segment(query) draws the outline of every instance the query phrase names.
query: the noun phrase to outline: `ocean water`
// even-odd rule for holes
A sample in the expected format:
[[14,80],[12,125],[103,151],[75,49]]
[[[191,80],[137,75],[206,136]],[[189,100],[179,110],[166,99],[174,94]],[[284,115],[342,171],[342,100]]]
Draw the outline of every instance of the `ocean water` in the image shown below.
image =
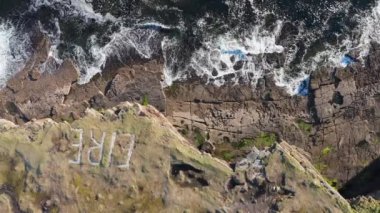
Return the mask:
[[48,61],[40,66],[43,72],[53,72],[65,58],[73,58],[80,73],[79,83],[86,84],[97,73],[107,72],[110,66],[121,66],[132,63],[136,60],[145,60],[160,58],[165,61],[163,86],[169,86],[175,81],[185,81],[190,78],[203,78],[209,84],[222,85],[227,83],[240,84],[250,84],[254,87],[259,79],[265,76],[273,78],[278,86],[283,87],[290,95],[295,95],[299,86],[312,72],[342,66],[342,60],[346,53],[362,62],[369,55],[370,42],[380,42],[380,0],[271,0],[267,1],[257,0],[131,0],[127,1],[113,0],[0,0],[0,86],[4,86],[7,79],[21,69],[33,51],[32,39],[35,32],[40,31],[50,37],[52,44]]

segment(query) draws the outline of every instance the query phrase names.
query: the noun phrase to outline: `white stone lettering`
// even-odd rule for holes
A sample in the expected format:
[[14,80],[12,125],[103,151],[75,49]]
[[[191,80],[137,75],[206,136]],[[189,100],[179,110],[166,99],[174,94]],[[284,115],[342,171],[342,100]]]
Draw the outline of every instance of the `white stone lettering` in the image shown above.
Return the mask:
[[111,139],[109,152],[108,155],[108,166],[111,166],[111,163],[112,159],[111,161],[112,154],[114,147],[116,139],[116,133],[114,132],[113,131]]
[[135,142],[135,135],[131,135],[131,140],[130,142],[128,151],[127,156],[126,163],[122,165],[118,165],[117,167],[122,168],[129,169],[130,161],[130,160],[132,156],[133,151]]
[[83,129],[75,129],[75,131],[79,132],[79,143],[77,144],[72,144],[73,147],[78,147],[78,155],[76,160],[69,160],[69,163],[72,164],[78,164],[78,166],[81,162],[82,155],[83,143]]
[[[102,132],[100,140],[96,140],[94,134],[93,130],[91,130],[89,139],[90,139],[88,148],[87,153],[87,160],[90,165],[95,166],[105,165],[105,166],[109,167],[112,165],[112,161],[114,161],[113,165],[119,168],[128,170],[130,168],[130,164],[131,158],[133,153],[136,140],[136,135],[126,134],[119,135],[119,139],[118,144],[119,149],[116,149],[115,146],[117,139],[117,135],[115,131],[111,135],[109,143],[105,141],[107,136],[106,132]],[[78,152],[76,160],[69,160],[69,164],[75,164],[79,165],[83,163],[82,160],[82,153],[87,146],[84,146],[83,129],[74,129],[79,135],[79,142],[76,144],[72,144],[73,147],[78,148]],[[108,153],[104,153],[104,147],[105,145],[109,146]],[[119,164],[124,161],[125,159],[125,164]],[[125,144],[125,147],[121,144]],[[94,155],[98,153],[98,156]]]
[[[95,166],[99,166],[101,161],[102,161],[103,151],[103,147],[106,135],[106,134],[104,131],[100,140],[100,142],[96,141],[93,134],[93,131],[91,130],[90,134],[91,142],[96,145],[91,147],[90,147],[87,153],[88,161],[91,165]],[[91,157],[91,153],[95,150],[99,149],[100,160],[96,162],[92,161]]]

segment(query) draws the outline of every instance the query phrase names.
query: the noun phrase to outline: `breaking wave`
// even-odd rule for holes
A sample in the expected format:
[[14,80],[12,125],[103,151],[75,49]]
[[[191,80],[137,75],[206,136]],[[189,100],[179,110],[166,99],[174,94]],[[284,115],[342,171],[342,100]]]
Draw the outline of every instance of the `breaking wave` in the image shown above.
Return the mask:
[[[260,31],[258,27],[252,30],[249,37],[240,38],[228,33],[209,40],[204,42],[201,48],[195,51],[192,55],[187,70],[190,66],[198,76],[207,76],[209,81],[219,85],[223,84],[227,80],[223,77],[229,77],[237,80],[239,78],[246,81],[254,83],[261,77],[263,71],[270,68],[270,65],[266,63],[264,55],[268,53],[283,53],[284,47],[276,44],[276,37],[278,36],[281,23],[279,22],[277,27],[272,32],[264,31]],[[172,80],[177,80],[180,78],[186,78],[186,76],[178,76],[174,79],[166,79],[166,84],[170,85]],[[166,71],[173,72],[173,68]],[[183,71],[180,73],[184,74],[187,73]],[[172,75],[168,73],[167,76]]]
[[[284,88],[291,95],[297,94],[299,85],[315,70],[349,65],[341,60],[346,54],[362,62],[369,53],[370,43],[380,41],[380,3],[368,1],[362,6],[356,1],[330,1],[270,0],[266,2],[255,0],[238,1],[232,0],[209,2],[182,0],[163,3],[149,0],[131,2],[99,0],[32,0],[28,10],[23,15],[25,19],[32,17],[37,20],[39,29],[50,38],[52,44],[47,61],[41,65],[41,71],[54,72],[66,57],[74,60],[80,72],[79,84],[88,83],[94,75],[106,71],[109,64],[117,63],[122,64],[132,63],[136,59],[162,58],[165,62],[164,67],[164,85],[169,86],[175,81],[183,81],[193,77],[202,78],[205,82],[220,85],[227,83],[239,84],[246,83],[255,86],[258,80],[266,76],[272,77],[277,85]],[[27,34],[18,32],[11,24],[3,23],[0,27],[0,53],[3,57],[0,62],[0,84],[19,69],[29,55],[25,50],[29,44]],[[24,44],[14,46],[12,42]],[[9,66],[17,62],[18,66]]]
[[372,42],[380,42],[380,1],[377,1],[375,7],[370,11],[369,15],[365,16],[364,17],[360,19],[361,27],[358,29],[362,32],[359,41],[357,48],[360,49],[360,58],[364,58],[365,57],[369,54],[370,44]]
[[16,27],[11,24],[12,23],[6,22],[0,22],[0,87],[5,86],[7,80],[18,71],[21,69],[26,60],[30,55],[28,50],[30,43],[29,37],[26,35],[20,35],[17,31]]
[[[106,45],[102,46],[99,45],[98,38],[94,35],[90,36],[89,43],[90,48],[88,53],[85,52],[81,46],[75,46],[74,51],[74,57],[81,71],[81,76],[79,82],[81,84],[89,82],[93,76],[102,71],[106,65],[107,59],[114,56],[119,62],[123,62],[127,58],[132,51],[136,52],[140,57],[147,59],[151,58],[153,54],[158,53],[157,42],[159,35],[155,30],[141,30],[121,27],[121,29],[110,36],[110,41]],[[86,59],[90,56],[91,60]]]

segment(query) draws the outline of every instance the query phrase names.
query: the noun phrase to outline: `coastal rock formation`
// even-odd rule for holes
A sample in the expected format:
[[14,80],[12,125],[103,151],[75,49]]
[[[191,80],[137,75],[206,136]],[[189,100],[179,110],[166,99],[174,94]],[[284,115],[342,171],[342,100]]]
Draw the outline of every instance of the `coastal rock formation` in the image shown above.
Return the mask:
[[284,141],[263,151],[260,151],[254,148],[250,154],[245,158],[238,162],[235,167],[235,174],[229,183],[233,194],[246,202],[236,202],[232,205],[237,209],[241,209],[245,212],[348,212],[352,212],[351,208],[347,201],[333,188],[326,182],[319,172],[315,169],[306,156],[303,151],[285,142]]
[[85,116],[71,123],[64,122],[58,123],[48,119],[31,121],[20,126],[5,120],[0,120],[0,150],[1,154],[0,165],[0,208],[6,212],[11,209],[16,212],[94,212],[105,211],[120,212],[125,211],[152,212],[181,212],[185,211],[200,212],[208,211],[214,212],[248,211],[259,210],[278,212],[301,211],[305,209],[322,209],[332,212],[351,212],[350,206],[322,177],[298,149],[283,142],[262,152],[255,149],[232,170],[224,161],[219,160],[197,150],[181,136],[163,115],[151,106],[146,107],[136,104],[125,103],[101,113],[92,109],[87,109]]
[[0,90],[0,106],[2,106],[0,112],[1,117],[15,122],[21,124],[29,121],[33,119],[52,118],[55,120],[74,120],[84,115],[84,111],[89,107],[100,109],[104,109],[115,106],[121,102],[126,101],[147,102],[161,111],[165,111],[165,96],[161,86],[161,75],[162,65],[156,61],[151,61],[139,66],[138,62],[130,66],[123,66],[110,71],[103,75],[98,74],[90,83],[83,85],[78,84],[79,71],[74,62],[70,60],[66,60],[50,72],[41,72],[41,68],[51,63],[49,56],[50,44],[49,39],[41,34],[37,40],[35,50],[33,55],[23,69],[10,79],[7,83],[6,87]]
[[149,212],[158,210],[177,211],[191,209],[197,212],[222,208],[227,198],[223,194],[225,182],[232,173],[227,164],[208,155],[202,154],[196,149],[189,145],[160,113],[152,107],[144,108],[138,105],[126,103],[111,110],[107,110],[102,114],[94,110],[88,109],[84,117],[70,124],[65,122],[57,123],[50,119],[38,120],[19,126],[4,120],[1,121],[0,144],[1,156],[0,182],[2,196],[9,200],[9,205],[17,212],[94,212],[104,211],[121,212],[125,210]]
[[228,161],[236,160],[247,154],[252,145],[263,148],[272,144],[274,138],[287,141],[308,152],[315,167],[335,186],[340,188],[378,157],[380,153],[378,114],[379,109],[378,98],[380,92],[377,61],[375,56],[380,54],[378,45],[373,44],[371,54],[366,63],[366,68],[353,65],[345,69],[322,70],[311,75],[310,93],[308,97],[289,96],[271,80],[270,75],[261,80],[256,87],[244,84],[235,85],[227,83],[223,86],[206,85],[201,79],[193,79],[186,82],[177,82],[163,90],[161,85],[163,65],[159,59],[148,61],[136,61],[130,65],[120,65],[108,66],[106,71],[95,76],[89,83],[82,85],[77,84],[79,73],[73,61],[67,60],[50,72],[41,73],[40,68],[48,64],[50,43],[46,37],[41,35],[35,45],[35,52],[22,71],[18,73],[9,80],[6,87],[0,90],[0,116],[19,125],[36,119],[51,118],[56,121],[65,121],[72,122],[86,115],[86,109],[90,107],[101,111],[115,106],[124,101],[132,101],[152,105],[165,114],[182,135],[194,143],[200,149],[211,153]]
[[[310,153],[313,163],[320,172],[329,179],[332,184],[339,188],[357,175],[366,167],[380,156],[379,124],[378,120],[380,85],[377,58],[380,47],[374,43],[364,68],[357,63],[344,69],[322,70],[311,74],[310,91],[309,96],[305,97],[287,95],[271,81],[270,77],[264,79],[254,88],[247,85],[241,85],[227,84],[220,87],[205,85],[199,81],[174,84],[165,90],[167,95],[167,116],[177,129],[198,145],[199,135],[215,144],[217,153],[219,149],[225,149],[225,143],[233,145],[229,147],[239,146],[247,140],[252,141],[251,145],[255,145],[255,141],[263,133],[275,135],[279,138],[288,141]],[[231,159],[230,155],[225,159]]]

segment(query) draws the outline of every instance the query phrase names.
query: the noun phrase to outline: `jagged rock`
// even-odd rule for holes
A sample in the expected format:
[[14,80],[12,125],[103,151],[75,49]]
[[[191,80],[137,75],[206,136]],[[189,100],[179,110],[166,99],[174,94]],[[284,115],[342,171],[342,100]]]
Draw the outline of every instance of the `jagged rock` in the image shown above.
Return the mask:
[[214,153],[215,149],[215,147],[212,142],[208,141],[205,142],[201,145],[200,150],[207,153],[212,153],[210,154]]
[[[69,95],[71,84],[77,80],[78,74],[74,66],[71,61],[65,61],[59,69],[54,73],[43,73],[38,81],[30,80],[24,76],[24,71],[22,71],[12,78],[8,83],[8,87],[0,92],[0,98],[3,103],[7,101],[13,103],[16,108],[17,106],[16,116],[21,117],[28,121],[34,118],[40,118],[49,117],[51,114],[52,106],[63,104],[66,96]],[[11,88],[14,93],[6,89]],[[25,68],[26,71],[29,68]],[[12,111],[8,112],[12,114]]]
[[[181,136],[162,114],[152,107],[146,107],[129,103],[125,103],[99,113],[93,109],[86,109],[86,115],[70,123],[64,122],[58,123],[50,119],[35,120],[19,126],[6,122],[2,122],[6,128],[0,128],[0,209],[6,211],[10,209],[20,212],[24,211],[33,212],[93,212],[106,211],[119,212],[128,211],[155,212],[159,211],[172,212],[182,212],[186,211],[197,212],[217,211],[234,212],[265,212],[275,205],[280,206],[284,212],[299,211],[303,209],[313,210],[322,208],[334,212],[350,212],[350,208],[346,201],[330,186],[324,180],[303,155],[294,148],[284,142],[268,150],[262,155],[254,150],[246,159],[252,164],[259,158],[268,162],[254,179],[256,183],[251,185],[247,173],[251,171],[258,172],[251,167],[244,167],[234,173],[227,163],[200,152]],[[301,182],[315,182],[315,187],[309,187]],[[282,174],[286,174],[286,184],[281,182]],[[144,112],[144,116],[139,116],[140,112]],[[276,188],[274,192],[269,189]],[[300,161],[306,161],[301,165]]]
[[140,66],[138,65],[130,67],[125,67],[118,70],[117,73],[118,73],[112,81],[106,95],[110,100],[115,102],[130,101],[137,101],[142,102],[144,98],[152,105],[161,111],[165,111],[165,96],[162,89],[161,84],[161,77],[162,73],[161,66],[155,63],[151,63],[144,66]]
[[[265,84],[260,84],[254,88],[244,84],[234,85],[227,84],[220,87],[209,85],[202,85],[201,81],[182,82],[166,89],[167,101],[166,115],[179,130],[192,129],[196,128],[208,135],[210,140],[215,142],[216,149],[215,153],[219,153],[218,149],[224,150],[227,144],[235,144],[246,138],[256,138],[263,132],[273,132],[281,139],[288,141],[305,150],[316,167],[327,177],[337,182],[337,188],[341,187],[368,165],[380,156],[380,135],[378,118],[380,114],[380,88],[379,67],[376,63],[379,59],[374,55],[379,54],[379,45],[373,44],[367,67],[354,66],[349,69],[321,70],[311,74],[311,89],[309,97],[290,97],[283,93],[282,89],[275,86],[272,80],[265,78]],[[188,140],[194,138],[191,131],[184,131]],[[361,146],[362,141],[369,142],[367,146]],[[238,154],[235,159],[234,163],[239,160]],[[269,99],[261,98],[268,95]]]
[[[161,74],[163,65],[155,61],[151,61],[144,64],[122,67],[116,70],[110,70],[103,75],[97,74],[88,84],[80,85],[77,82],[79,76],[79,72],[73,62],[69,60],[64,61],[57,69],[42,73],[41,68],[51,60],[48,56],[51,43],[46,36],[41,35],[36,39],[35,48],[35,52],[26,64],[23,70],[19,72],[8,81],[6,87],[0,90],[0,116],[20,124],[27,122],[33,119],[50,118],[59,121],[65,120],[70,121],[86,114],[84,112],[88,106],[98,109],[104,109],[113,107],[124,101],[136,101],[141,103],[144,101],[156,107],[161,111],[165,111],[165,96],[161,87]],[[72,116],[74,114],[79,116]]]
[[[161,61],[137,62],[133,66],[117,67],[96,76],[86,85],[77,85],[78,72],[72,62],[68,60],[52,73],[40,73],[39,67],[48,60],[50,44],[47,38],[42,37],[34,46],[36,51],[23,70],[15,75],[0,92],[0,116],[19,124],[37,119],[49,117],[57,121],[73,122],[85,116],[88,106],[101,110],[114,107],[121,101],[129,100],[152,104],[161,111],[166,111],[166,115],[177,128],[191,140],[196,128],[202,133],[206,133],[217,149],[222,143],[235,143],[245,138],[255,138],[262,132],[273,132],[283,139],[306,150],[316,166],[323,174],[332,179],[336,179],[339,187],[356,175],[380,154],[379,134],[380,92],[378,57],[380,50],[379,45],[373,44],[365,68],[354,66],[351,70],[337,69],[333,73],[328,70],[322,70],[311,74],[311,92],[309,97],[289,97],[281,88],[277,88],[272,79],[264,78],[256,88],[244,84],[238,85],[227,84],[220,87],[205,85],[199,80],[193,79],[189,82],[177,83],[165,89],[167,98],[161,89],[161,72],[163,65]],[[108,118],[117,119],[120,117],[111,111]],[[63,151],[67,149],[61,140],[59,150]],[[260,170],[261,162],[256,160],[253,164]],[[29,135],[34,141],[39,135]],[[146,113],[142,110],[137,113],[142,116]],[[299,123],[300,119],[306,122]]]
[[[246,168],[246,177],[248,181],[254,184],[247,192],[241,193],[232,188],[233,194],[237,197],[242,197],[247,200],[254,200],[254,202],[235,203],[234,208],[242,210],[245,212],[270,212],[270,210],[275,210],[281,212],[300,212],[304,211],[311,212],[318,212],[322,210],[329,212],[352,212],[351,208],[347,201],[333,188],[327,183],[319,173],[302,153],[297,151],[296,147],[289,145],[285,141],[267,150],[268,154],[265,158],[266,164],[261,172],[256,171],[251,168]],[[302,182],[309,183],[315,184],[312,188],[307,184],[302,184]],[[256,174],[252,178],[249,174]],[[247,196],[253,195],[252,198]]]
[[353,208],[357,213],[371,213],[380,212],[380,203],[379,201],[374,199],[371,197],[366,197],[363,196],[353,199],[350,201]]

